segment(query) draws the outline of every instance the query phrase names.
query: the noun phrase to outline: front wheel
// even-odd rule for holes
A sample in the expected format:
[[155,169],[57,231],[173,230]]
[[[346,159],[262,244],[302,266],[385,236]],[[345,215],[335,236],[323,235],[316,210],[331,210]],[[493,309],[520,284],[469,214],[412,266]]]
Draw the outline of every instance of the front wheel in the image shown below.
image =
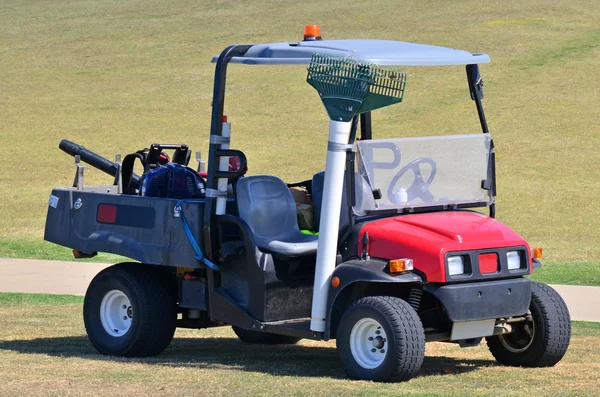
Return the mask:
[[177,316],[177,307],[171,288],[163,278],[147,265],[132,263],[122,263],[108,268],[99,273],[92,281],[86,293],[83,312],[86,331],[93,346],[102,354],[131,357],[141,357],[159,354],[169,345],[175,332]]
[[418,315],[408,303],[396,297],[382,296],[373,296],[359,299],[344,312],[338,326],[336,343],[340,359],[346,373],[353,379],[369,380],[385,382],[407,381],[419,372],[424,359],[425,345],[425,336],[423,327]]
[[513,332],[509,334],[494,336],[486,338],[489,349],[492,354],[499,363],[508,366],[537,367],[545,367],[552,366],[559,362],[565,354],[568,348],[571,334],[571,327],[569,311],[564,301],[556,291],[547,285],[540,283],[532,282],[532,294],[530,306],[531,321],[526,321],[513,325]]

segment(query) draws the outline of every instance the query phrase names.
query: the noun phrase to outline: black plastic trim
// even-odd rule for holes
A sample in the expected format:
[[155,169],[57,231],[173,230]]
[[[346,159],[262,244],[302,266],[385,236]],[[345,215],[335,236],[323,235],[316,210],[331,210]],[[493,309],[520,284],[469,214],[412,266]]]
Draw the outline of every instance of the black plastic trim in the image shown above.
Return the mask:
[[232,179],[237,178],[241,176],[246,172],[247,166],[247,159],[245,155],[242,151],[238,150],[230,149],[219,149],[215,151],[215,159],[222,157],[236,157],[240,159],[240,164],[239,168],[235,171],[224,171],[216,170],[214,173],[214,178],[223,178]]
[[346,288],[358,282],[383,283],[413,283],[422,284],[423,281],[421,277],[411,272],[407,272],[396,275],[392,275],[385,271],[388,261],[379,259],[372,258],[367,260],[356,259],[342,263],[335,268],[331,278],[338,277],[340,280],[340,284],[337,288],[329,285],[326,320],[325,340],[329,339],[331,332],[330,325],[332,310],[340,293]]
[[489,132],[484,112],[481,99],[484,97],[483,92],[483,81],[480,74],[479,69],[477,64],[466,65],[466,70],[469,86],[472,101],[475,101],[479,118],[483,133],[489,133]]
[[366,112],[361,114],[360,115],[361,135],[360,139],[363,140],[371,140],[372,138],[372,131],[371,112]]
[[[338,247],[342,247],[342,242],[346,240],[348,235],[352,233],[356,218],[353,209],[356,203],[355,182],[355,153],[352,151],[347,151],[346,156],[345,183],[346,187],[347,203],[348,203],[347,208],[342,208],[341,211],[348,211],[348,223],[338,238]],[[355,141],[358,124],[358,116],[355,116],[352,121],[351,131],[348,144],[353,145]]]
[[258,249],[252,233],[251,233],[249,225],[242,219],[231,215],[224,214],[215,216],[215,220],[217,225],[219,237],[217,242],[223,242],[224,238],[223,233],[224,229],[223,225],[227,224],[236,226],[242,236],[247,257],[247,260],[251,262],[257,262],[256,257],[254,254]]
[[186,280],[180,280],[179,289],[179,307],[184,308],[202,310],[208,310],[207,300],[208,301],[206,284],[206,280],[199,278],[198,279]]
[[462,209],[484,207],[488,206],[487,202],[475,202],[473,203],[447,204],[422,207],[412,207],[396,208],[384,210],[370,210],[366,211],[367,216],[379,216],[383,217],[407,214],[424,213],[430,212],[451,211]]
[[531,281],[526,278],[521,277],[504,280],[485,281],[474,283],[443,285],[445,284],[432,284],[426,285],[422,288],[431,294],[442,303],[451,321],[469,321],[516,316],[526,314],[529,308],[531,297]]

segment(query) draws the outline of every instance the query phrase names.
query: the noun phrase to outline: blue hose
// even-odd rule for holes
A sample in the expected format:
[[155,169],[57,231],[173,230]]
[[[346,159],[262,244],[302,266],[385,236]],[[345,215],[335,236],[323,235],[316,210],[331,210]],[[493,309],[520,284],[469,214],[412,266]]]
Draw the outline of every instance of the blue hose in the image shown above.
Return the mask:
[[215,271],[220,271],[219,267],[204,256],[199,246],[192,233],[188,223],[185,217],[183,212],[182,205],[184,202],[183,200],[179,200],[175,206],[178,207],[181,219],[183,224],[184,230],[187,236],[189,241],[197,255],[194,257],[207,266]]

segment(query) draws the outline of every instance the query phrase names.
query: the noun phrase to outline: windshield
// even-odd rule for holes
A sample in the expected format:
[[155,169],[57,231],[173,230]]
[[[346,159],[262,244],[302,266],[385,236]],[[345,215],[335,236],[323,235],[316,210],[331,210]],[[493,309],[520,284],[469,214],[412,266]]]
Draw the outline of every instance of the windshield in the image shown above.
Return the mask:
[[372,191],[380,190],[381,198],[374,201],[360,200],[357,204],[360,208],[355,208],[355,212],[362,213],[366,211],[459,204],[463,207],[490,205],[493,200],[491,190],[486,190],[482,187],[487,179],[491,137],[487,134],[481,134],[414,138],[404,138],[384,140],[366,140],[357,142],[358,156],[358,172],[366,180]]

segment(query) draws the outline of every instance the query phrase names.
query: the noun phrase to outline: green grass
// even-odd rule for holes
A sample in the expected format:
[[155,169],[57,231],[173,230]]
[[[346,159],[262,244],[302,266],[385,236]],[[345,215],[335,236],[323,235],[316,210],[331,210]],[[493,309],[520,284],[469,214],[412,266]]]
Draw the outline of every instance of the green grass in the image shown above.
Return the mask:
[[81,304],[83,303],[83,296],[65,295],[35,294],[15,293],[0,293],[0,305],[5,306],[11,305],[12,306],[30,306],[35,305],[39,306],[52,305]]
[[132,260],[117,255],[105,253],[100,253],[96,256],[92,258],[80,259],[75,259],[71,249],[31,237],[23,237],[21,238],[10,238],[0,239],[0,258],[14,258],[35,259],[54,260],[69,261],[88,262],[111,263],[116,263]]
[[600,331],[600,322],[591,322],[575,321],[571,323],[573,323],[574,331],[574,335],[577,336],[584,334],[594,334],[599,331]]
[[[480,68],[485,81],[484,105],[498,154],[498,219],[517,231],[533,246],[543,246],[547,264],[540,277],[557,277],[558,282],[588,283],[600,277],[600,185],[597,181],[600,107],[594,78],[600,59],[600,2],[588,0],[575,2],[547,0],[497,2],[473,0],[430,3],[413,0],[398,5],[391,0],[361,1],[308,0],[301,3],[274,1],[239,2],[230,0],[161,2],[100,0],[37,0],[25,2],[6,0],[0,4],[0,110],[0,144],[7,158],[0,176],[0,242],[2,253],[47,258],[59,254],[52,247],[29,248],[29,241],[42,239],[48,195],[52,187],[72,184],[73,172],[72,159],[56,149],[61,138],[68,138],[111,158],[117,153],[127,154],[155,142],[184,142],[206,153],[214,66],[209,60],[229,44],[300,40],[304,23],[321,23],[324,38],[377,38],[428,43],[488,53],[493,62]],[[289,182],[307,178],[324,167],[327,118],[315,91],[304,82],[307,73],[303,67],[249,67],[233,65],[228,76],[229,90],[225,107],[233,126],[232,146],[246,151],[251,174],[274,174]],[[458,68],[407,68],[408,82],[404,103],[374,113],[374,137],[441,135],[479,131],[474,106],[468,95],[464,69]],[[110,183],[111,178],[87,168],[86,183]],[[556,270],[564,263],[582,270],[579,277]]]
[[296,346],[252,346],[242,344],[228,327],[199,330],[178,330],[171,345],[159,356],[140,359],[118,358],[99,355],[89,343],[82,322],[82,297],[15,294],[0,294],[0,396],[28,395],[43,396],[65,395],[74,396],[185,396],[189,395],[234,396],[276,395],[281,396],[387,396],[408,395],[431,396],[496,396],[501,395],[522,396],[554,396],[558,391],[565,396],[594,395],[597,391],[597,375],[600,369],[600,323],[574,322],[571,344],[565,358],[556,367],[527,369],[502,367],[496,364],[484,343],[478,347],[463,349],[451,344],[428,343],[421,375],[406,383],[388,384],[348,380],[342,371],[333,342],[302,341]]
[[600,286],[600,278],[599,263],[590,261],[586,262],[544,262],[541,269],[534,270],[532,277],[533,280],[549,284],[566,284],[577,285]]

